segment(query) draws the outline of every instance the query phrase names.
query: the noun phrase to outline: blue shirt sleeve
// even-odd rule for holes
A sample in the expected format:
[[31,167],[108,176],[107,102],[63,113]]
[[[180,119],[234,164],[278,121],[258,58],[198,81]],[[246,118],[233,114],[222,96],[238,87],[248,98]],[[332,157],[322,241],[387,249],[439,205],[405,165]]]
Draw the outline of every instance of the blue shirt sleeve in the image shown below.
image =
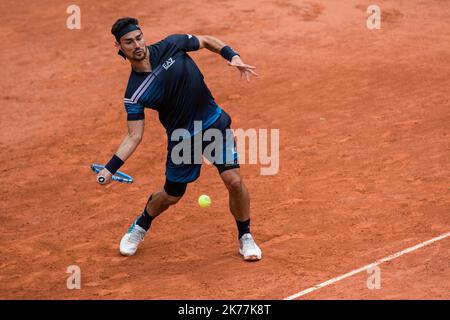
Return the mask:
[[168,36],[165,40],[174,44],[180,49],[187,52],[190,51],[194,51],[199,49],[200,43],[198,39],[198,38],[193,35],[187,34],[175,34]]
[[135,121],[145,119],[144,106],[138,103],[132,102],[132,101],[125,98],[124,103],[127,114],[127,120],[130,121]]

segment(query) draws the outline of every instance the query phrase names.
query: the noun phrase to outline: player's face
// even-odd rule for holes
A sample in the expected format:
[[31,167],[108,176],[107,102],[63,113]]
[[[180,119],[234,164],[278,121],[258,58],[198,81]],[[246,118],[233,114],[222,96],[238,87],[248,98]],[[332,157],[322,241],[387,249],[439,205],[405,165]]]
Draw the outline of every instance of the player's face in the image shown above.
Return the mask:
[[133,60],[140,61],[146,58],[146,46],[143,34],[140,30],[135,30],[128,33],[123,36],[120,40],[120,48],[125,55],[129,60]]

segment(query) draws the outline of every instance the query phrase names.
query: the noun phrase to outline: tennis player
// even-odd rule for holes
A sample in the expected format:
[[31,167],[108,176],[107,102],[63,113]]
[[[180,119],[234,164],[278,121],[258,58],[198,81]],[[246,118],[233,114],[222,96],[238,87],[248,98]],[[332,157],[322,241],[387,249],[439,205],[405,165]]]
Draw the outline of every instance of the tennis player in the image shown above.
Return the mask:
[[[141,141],[144,131],[145,108],[151,108],[158,111],[160,121],[166,130],[168,141],[168,151],[166,163],[166,179],[163,189],[152,193],[142,212],[133,223],[120,242],[120,254],[128,256],[134,255],[139,245],[150,228],[153,219],[171,206],[179,202],[186,190],[187,184],[196,180],[200,174],[201,164],[193,162],[180,164],[172,159],[172,150],[177,143],[170,140],[175,129],[185,129],[193,136],[200,133],[195,131],[194,121],[201,121],[201,131],[212,129],[220,130],[226,138],[225,130],[230,129],[231,118],[216,102],[204,81],[202,73],[187,52],[205,48],[222,56],[230,66],[236,67],[248,82],[252,76],[257,76],[253,67],[244,63],[238,53],[215,37],[185,34],[175,34],[151,45],[147,46],[137,19],[126,17],[117,20],[113,25],[111,31],[115,38],[118,54],[131,63],[131,71],[125,94],[124,103],[127,115],[128,134],[103,170],[99,172],[97,178],[104,177],[104,184],[110,183],[113,175],[133,153]],[[231,144],[223,140],[224,156],[232,151],[233,157],[213,162],[217,169],[229,193],[229,206],[237,224],[240,253],[246,261],[260,260],[262,255],[250,232],[249,193],[241,178],[234,139]],[[202,141],[202,151],[206,147]]]

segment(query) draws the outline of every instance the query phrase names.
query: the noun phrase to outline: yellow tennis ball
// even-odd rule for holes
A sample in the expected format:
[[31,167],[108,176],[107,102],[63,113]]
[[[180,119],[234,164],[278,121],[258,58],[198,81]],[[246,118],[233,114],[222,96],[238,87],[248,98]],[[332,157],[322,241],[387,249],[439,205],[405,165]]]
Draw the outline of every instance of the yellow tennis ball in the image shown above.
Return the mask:
[[198,204],[203,208],[209,207],[211,204],[211,198],[207,195],[201,195],[198,199]]

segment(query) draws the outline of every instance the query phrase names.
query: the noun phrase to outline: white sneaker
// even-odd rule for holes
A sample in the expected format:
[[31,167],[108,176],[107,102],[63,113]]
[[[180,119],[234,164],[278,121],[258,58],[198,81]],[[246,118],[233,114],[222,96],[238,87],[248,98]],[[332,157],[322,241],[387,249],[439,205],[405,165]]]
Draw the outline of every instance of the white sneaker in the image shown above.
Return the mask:
[[120,242],[120,253],[123,255],[127,256],[131,256],[135,254],[137,250],[139,243],[144,240],[144,237],[146,233],[145,229],[136,224],[135,220],[127,232],[122,238]]
[[258,247],[250,233],[245,233],[240,239],[240,247],[239,251],[240,253],[246,261],[256,261],[261,259],[262,255],[261,249]]

